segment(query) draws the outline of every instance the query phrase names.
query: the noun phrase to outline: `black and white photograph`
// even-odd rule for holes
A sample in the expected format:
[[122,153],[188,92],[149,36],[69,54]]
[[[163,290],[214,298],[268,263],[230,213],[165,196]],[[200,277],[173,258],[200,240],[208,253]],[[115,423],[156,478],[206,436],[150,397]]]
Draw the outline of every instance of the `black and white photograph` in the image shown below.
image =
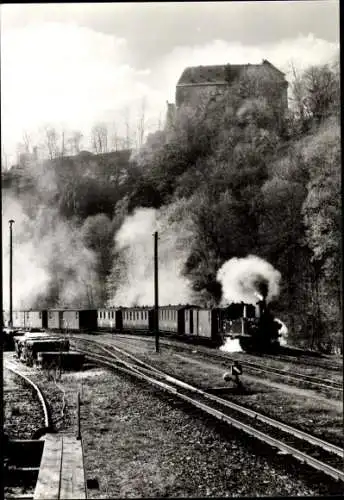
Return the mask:
[[340,497],[344,492],[341,123],[339,0],[270,1],[5,3],[1,5],[1,63],[2,334],[3,482],[5,500],[40,500],[148,498]]

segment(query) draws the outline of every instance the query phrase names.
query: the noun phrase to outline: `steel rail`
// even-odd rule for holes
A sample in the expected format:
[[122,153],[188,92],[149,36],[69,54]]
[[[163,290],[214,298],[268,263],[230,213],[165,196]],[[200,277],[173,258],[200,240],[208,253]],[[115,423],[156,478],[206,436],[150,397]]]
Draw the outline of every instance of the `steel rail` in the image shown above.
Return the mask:
[[[248,416],[285,432],[314,445],[318,446],[327,451],[342,457],[344,456],[344,449],[320,439],[312,435],[288,425],[254,411],[243,406],[219,397],[208,392],[186,383],[159,370],[136,358],[136,357],[122,349],[108,344],[96,342],[102,349],[106,353],[113,357],[115,356],[111,350],[102,346],[107,346],[132,360],[136,363],[143,367],[146,371],[153,372],[166,380],[166,381],[199,394],[208,399],[235,410]],[[90,343],[94,343],[95,342],[89,339],[83,339]]]
[[[302,381],[316,386],[343,392],[343,388],[342,384],[328,380],[297,373],[292,374],[287,370],[271,367],[263,367],[249,361],[241,361],[241,364],[246,367],[250,368],[254,370],[283,376],[296,381]],[[232,361],[232,359],[225,355],[215,352],[210,354],[201,348],[203,346],[197,346],[198,352],[214,358],[218,358],[225,361]],[[169,340],[161,340],[161,343],[164,344],[178,347],[182,347],[187,350],[191,350],[189,346],[181,346],[174,344]],[[137,340],[148,341],[152,342],[152,339],[148,338],[136,337]],[[115,337],[120,340],[121,340],[121,337]],[[122,339],[128,337],[122,336]]]
[[30,379],[25,375],[22,373],[9,362],[5,360],[4,365],[4,367],[8,369],[17,375],[23,378],[29,384],[33,387],[36,392],[41,403],[43,408],[45,425],[46,429],[51,427],[51,421],[48,409],[48,406],[43,394],[39,387]]
[[248,434],[287,454],[291,455],[303,463],[305,463],[325,474],[339,480],[344,481],[344,472],[337,469],[297,449],[242,422],[189,396],[182,394],[174,387],[164,382],[159,381],[149,376],[142,373],[135,367],[129,368],[120,366],[119,362],[106,360],[104,356],[97,354],[88,354],[84,351],[88,359],[97,363],[133,376],[160,388],[172,394],[218,419],[240,430],[244,431]]

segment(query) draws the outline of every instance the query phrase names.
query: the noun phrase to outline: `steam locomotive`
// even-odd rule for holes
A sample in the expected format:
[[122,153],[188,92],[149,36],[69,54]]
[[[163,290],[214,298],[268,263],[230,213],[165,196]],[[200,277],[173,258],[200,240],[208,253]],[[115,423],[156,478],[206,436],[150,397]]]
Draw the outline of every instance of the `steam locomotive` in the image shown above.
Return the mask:
[[[244,350],[266,351],[278,345],[282,324],[276,320],[267,305],[265,298],[261,297],[255,306],[248,304],[241,304],[239,309],[237,304],[232,304],[222,312],[222,321],[225,338],[226,337],[239,339],[240,345]],[[238,313],[238,308],[241,313],[239,317]]]
[[[206,343],[219,346],[223,344],[226,338],[239,339],[241,346],[244,350],[268,350],[278,344],[279,331],[281,324],[276,322],[267,305],[265,298],[261,297],[256,305],[241,303],[233,303],[223,308],[203,308],[191,305],[165,306],[159,307],[158,318],[158,326],[161,334],[177,336],[186,340],[198,343]],[[151,307],[113,307],[90,310],[78,309],[64,309],[13,311],[12,322],[13,328],[19,328],[28,330],[37,329],[72,332],[85,331],[97,332],[97,331],[153,333],[156,329],[155,310]]]

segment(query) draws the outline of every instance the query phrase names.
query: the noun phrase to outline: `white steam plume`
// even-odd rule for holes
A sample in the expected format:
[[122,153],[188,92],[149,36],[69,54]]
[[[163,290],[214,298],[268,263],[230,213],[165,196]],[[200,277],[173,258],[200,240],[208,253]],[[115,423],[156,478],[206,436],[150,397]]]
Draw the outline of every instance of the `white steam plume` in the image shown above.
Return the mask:
[[192,301],[192,295],[191,284],[182,274],[183,267],[190,253],[192,232],[187,220],[179,213],[185,211],[184,201],[181,200],[158,211],[150,208],[139,208],[131,215],[127,217],[115,238],[117,250],[120,256],[113,266],[118,269],[117,275],[119,279],[118,287],[112,300],[109,301],[111,305],[138,306],[154,304],[154,244],[153,235],[154,231],[158,230],[159,300],[160,305],[187,303]]
[[96,255],[84,245],[82,235],[82,228],[77,227],[74,223],[62,218],[57,210],[49,200],[51,192],[55,191],[54,175],[48,171],[40,178],[38,172],[43,173],[41,166],[37,165],[37,178],[33,175],[35,190],[22,191],[18,199],[10,189],[3,189],[3,248],[2,252],[3,262],[3,304],[5,311],[9,306],[9,240],[8,219],[14,219],[13,232],[13,309],[19,309],[62,306],[69,307],[90,307],[97,298]]
[[222,303],[241,302],[255,304],[262,295],[266,292],[266,299],[268,302],[279,295],[279,286],[281,275],[273,266],[266,261],[254,255],[250,255],[244,258],[233,258],[223,264],[223,266],[218,270],[217,279],[222,284],[223,294]]
[[24,212],[20,204],[13,199],[7,198],[4,203],[3,218],[3,246],[2,251],[3,283],[3,306],[6,311],[9,307],[9,238],[8,219],[14,219],[13,230],[13,305],[14,309],[29,307],[33,304],[38,296],[47,292],[50,280],[49,274],[45,268],[45,255],[43,254],[40,260],[35,243],[31,237],[31,223],[30,219]]
[[241,347],[239,339],[232,339],[228,337],[228,338],[225,339],[225,342],[219,349],[224,352],[231,352],[229,353],[238,352],[242,352],[243,350]]
[[289,331],[286,325],[283,321],[278,318],[275,318],[275,321],[278,322],[281,326],[278,333],[279,333],[279,343],[281,346],[285,346],[288,345],[288,335]]

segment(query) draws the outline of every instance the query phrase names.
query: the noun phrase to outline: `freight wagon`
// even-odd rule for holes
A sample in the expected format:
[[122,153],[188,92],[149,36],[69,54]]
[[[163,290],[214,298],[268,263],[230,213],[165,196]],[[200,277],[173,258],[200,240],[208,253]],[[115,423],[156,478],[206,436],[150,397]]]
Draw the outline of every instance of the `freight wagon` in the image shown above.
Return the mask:
[[92,331],[97,330],[97,310],[76,310],[64,310],[62,313],[62,328],[68,330],[79,331],[79,330],[83,331],[87,330]]
[[47,310],[30,310],[25,313],[26,314],[25,327],[27,328],[31,328],[46,329],[48,325],[47,319],[48,313],[47,315]]
[[54,310],[49,310],[48,313],[48,329],[53,330],[62,330],[63,326],[63,310],[60,310],[56,309]]
[[26,311],[13,311],[12,316],[13,328],[25,328],[26,326],[25,322],[26,318]]

